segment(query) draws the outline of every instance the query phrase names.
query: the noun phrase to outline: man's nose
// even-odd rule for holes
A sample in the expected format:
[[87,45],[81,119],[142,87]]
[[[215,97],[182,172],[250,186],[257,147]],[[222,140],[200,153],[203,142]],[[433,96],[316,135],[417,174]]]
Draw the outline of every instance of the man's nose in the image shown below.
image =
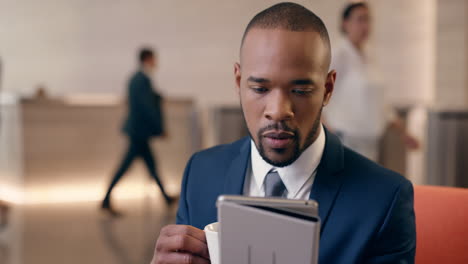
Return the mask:
[[267,119],[275,122],[279,122],[289,120],[294,117],[293,106],[289,94],[279,89],[270,92],[270,97],[267,101],[267,105],[265,110],[264,115]]

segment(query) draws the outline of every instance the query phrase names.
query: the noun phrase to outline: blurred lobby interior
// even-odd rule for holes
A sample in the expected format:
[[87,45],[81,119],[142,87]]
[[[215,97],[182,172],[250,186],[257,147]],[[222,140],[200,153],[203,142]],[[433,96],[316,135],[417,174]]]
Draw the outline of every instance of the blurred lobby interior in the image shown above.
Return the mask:
[[[161,92],[167,99],[164,105],[168,138],[154,141],[153,147],[162,179],[171,195],[177,196],[186,162],[194,152],[218,144],[231,142],[247,134],[234,84],[233,65],[237,60],[242,33],[250,18],[260,10],[280,1],[266,0],[217,1],[213,0],[186,1],[178,0],[93,1],[65,0],[22,1],[0,0],[0,57],[2,65],[0,99],[0,199],[12,205],[8,226],[0,230],[0,264],[150,263],[160,227],[175,221],[176,206],[168,207],[141,162],[137,162],[112,193],[118,207],[125,212],[124,218],[110,218],[99,211],[99,205],[111,176],[126,147],[126,141],[120,130],[124,118],[126,83],[130,75],[137,68],[135,53],[142,45],[149,45],[157,48],[160,66],[155,79]],[[468,0],[376,0],[370,2],[374,26],[369,51],[378,61],[386,87],[391,92],[389,100],[405,122],[407,127],[421,142],[421,149],[407,152],[391,129],[386,131],[381,143],[380,164],[404,175],[416,185],[436,185],[468,188],[468,23]],[[340,39],[339,17],[346,0],[305,0],[299,2],[322,17],[330,33],[332,45]]]

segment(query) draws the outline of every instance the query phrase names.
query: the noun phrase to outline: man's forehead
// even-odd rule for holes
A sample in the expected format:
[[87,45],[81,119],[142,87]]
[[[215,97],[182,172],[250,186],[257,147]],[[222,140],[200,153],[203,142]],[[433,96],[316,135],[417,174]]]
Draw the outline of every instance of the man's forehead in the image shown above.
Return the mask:
[[296,41],[302,40],[302,43],[305,44],[303,41],[318,42],[317,40],[321,40],[319,33],[311,30],[309,31],[293,31],[285,29],[279,28],[259,28],[255,27],[255,28],[250,29],[246,36],[242,45],[241,50],[247,48],[255,47],[257,45],[262,44],[262,41],[266,41],[270,42],[273,41],[293,44]]
[[252,28],[247,34],[242,47],[240,56],[241,64],[277,63],[300,64],[320,65],[327,64],[328,57],[330,52],[318,33],[313,31],[293,31],[281,29],[272,29]]

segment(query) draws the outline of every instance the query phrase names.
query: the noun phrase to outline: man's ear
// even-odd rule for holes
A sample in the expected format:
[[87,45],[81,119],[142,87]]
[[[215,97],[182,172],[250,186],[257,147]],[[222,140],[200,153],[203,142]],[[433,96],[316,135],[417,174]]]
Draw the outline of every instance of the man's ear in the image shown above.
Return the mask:
[[325,92],[323,102],[323,106],[326,106],[329,102],[331,98],[333,92],[336,79],[336,72],[335,70],[331,70],[327,75],[327,77],[325,85]]
[[240,94],[240,87],[241,77],[241,73],[240,64],[236,62],[234,65],[234,70],[235,82],[238,94],[239,92]]

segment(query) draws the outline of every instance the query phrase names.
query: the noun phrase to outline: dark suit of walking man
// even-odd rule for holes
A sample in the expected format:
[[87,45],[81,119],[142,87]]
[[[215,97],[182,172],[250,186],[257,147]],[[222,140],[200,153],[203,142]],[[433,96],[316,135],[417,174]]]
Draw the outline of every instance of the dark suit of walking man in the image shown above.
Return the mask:
[[158,185],[168,205],[173,201],[166,193],[157,173],[157,167],[149,144],[152,137],[161,136],[165,134],[162,107],[162,98],[154,89],[149,75],[156,69],[156,59],[152,50],[148,49],[144,49],[140,51],[139,58],[141,69],[135,73],[129,82],[128,93],[128,104],[129,114],[123,128],[124,133],[128,136],[129,144],[128,150],[114,176],[102,204],[102,208],[108,211],[112,214],[118,214],[111,205],[111,192],[115,186],[128,169],[135,158],[142,157],[150,174],[154,179]]

